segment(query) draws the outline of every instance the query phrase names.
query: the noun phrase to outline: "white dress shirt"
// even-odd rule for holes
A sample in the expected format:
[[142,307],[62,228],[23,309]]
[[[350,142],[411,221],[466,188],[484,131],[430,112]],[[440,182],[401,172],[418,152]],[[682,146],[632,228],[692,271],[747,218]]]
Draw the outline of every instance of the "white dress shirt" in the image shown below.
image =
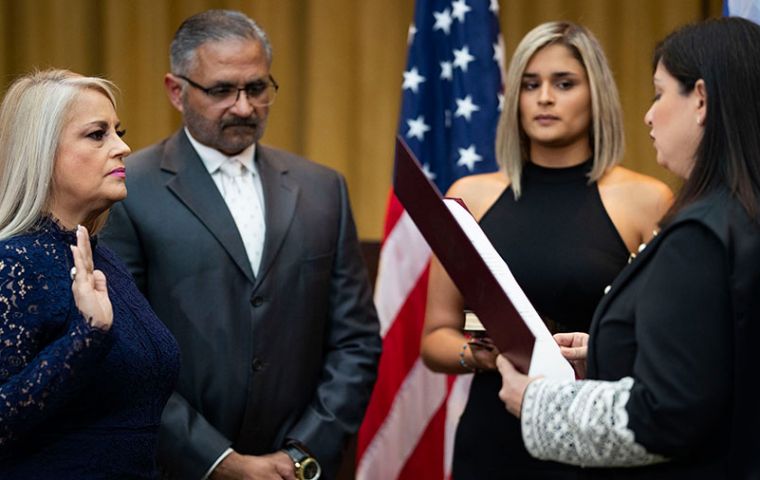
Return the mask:
[[[225,201],[233,217],[247,253],[254,275],[258,273],[266,230],[265,219],[265,204],[261,179],[255,160],[255,143],[251,145],[238,154],[230,157],[215,149],[202,144],[194,138],[185,127],[185,133],[211,176]],[[255,195],[248,191],[246,196],[254,205],[240,209],[240,194],[234,190],[241,187],[231,180],[228,175],[222,171],[223,164],[233,161],[241,163],[250,174],[250,179],[246,178],[243,184],[247,188],[253,188]],[[256,215],[258,222],[254,221],[255,226],[250,225],[247,219],[252,212]]]

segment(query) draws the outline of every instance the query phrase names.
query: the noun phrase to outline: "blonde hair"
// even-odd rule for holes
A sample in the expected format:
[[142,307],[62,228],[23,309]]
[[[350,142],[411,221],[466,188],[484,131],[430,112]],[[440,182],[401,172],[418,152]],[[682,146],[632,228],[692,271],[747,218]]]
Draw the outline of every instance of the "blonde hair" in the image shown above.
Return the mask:
[[[85,77],[67,70],[51,69],[31,73],[18,78],[8,90],[0,106],[0,239],[5,239],[29,230],[49,211],[51,204],[54,164],[62,130],[74,101],[82,90],[93,89],[106,95],[115,107],[115,86],[107,80],[93,77]],[[104,225],[107,215],[107,210],[86,227],[96,234]]]
[[621,160],[624,152],[624,140],[622,114],[617,88],[603,51],[598,41],[585,27],[569,22],[547,22],[536,27],[524,37],[514,52],[505,80],[507,87],[505,92],[504,107],[499,120],[496,141],[496,159],[510,180],[511,186],[516,199],[521,195],[521,176],[523,165],[528,159],[528,140],[520,123],[519,104],[523,74],[531,58],[541,49],[549,45],[558,44],[566,46],[585,68],[590,87],[592,115],[591,142],[593,153],[593,165],[589,175],[589,182],[596,181],[610,168]]

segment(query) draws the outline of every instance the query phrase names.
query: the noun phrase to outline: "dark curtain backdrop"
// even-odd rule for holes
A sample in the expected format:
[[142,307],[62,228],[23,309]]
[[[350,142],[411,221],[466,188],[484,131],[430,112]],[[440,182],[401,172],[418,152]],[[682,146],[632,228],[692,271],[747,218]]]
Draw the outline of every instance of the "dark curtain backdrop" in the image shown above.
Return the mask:
[[[0,75],[3,91],[15,76],[36,68],[61,67],[90,75],[102,75],[116,82],[122,88],[118,112],[128,130],[127,141],[135,151],[173,132],[181,120],[165,98],[161,80],[168,67],[168,45],[182,18],[208,8],[239,9],[254,18],[268,31],[274,46],[273,72],[282,88],[271,112],[265,143],[288,149],[335,168],[347,177],[360,236],[367,240],[380,239],[390,178],[408,28],[413,14],[413,0],[0,0]],[[652,97],[650,56],[656,42],[678,25],[721,14],[721,0],[501,0],[501,25],[507,48],[507,60],[520,38],[537,23],[564,18],[585,24],[598,36],[610,60],[620,88],[625,115],[627,142],[626,166],[662,178],[675,187],[677,182],[654,163],[654,154],[642,119]]]

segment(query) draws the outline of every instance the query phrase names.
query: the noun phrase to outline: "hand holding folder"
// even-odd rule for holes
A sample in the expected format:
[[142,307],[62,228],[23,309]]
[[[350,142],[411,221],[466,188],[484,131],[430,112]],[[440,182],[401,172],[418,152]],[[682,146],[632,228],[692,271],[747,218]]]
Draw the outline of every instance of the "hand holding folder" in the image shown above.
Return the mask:
[[529,375],[560,379],[574,379],[573,367],[562,357],[559,348],[552,336],[499,255],[462,202],[457,199],[442,199],[435,186],[427,179],[415,158],[403,141],[397,138],[394,177],[394,190],[400,201],[463,296],[468,307],[479,317],[498,349],[521,371]]

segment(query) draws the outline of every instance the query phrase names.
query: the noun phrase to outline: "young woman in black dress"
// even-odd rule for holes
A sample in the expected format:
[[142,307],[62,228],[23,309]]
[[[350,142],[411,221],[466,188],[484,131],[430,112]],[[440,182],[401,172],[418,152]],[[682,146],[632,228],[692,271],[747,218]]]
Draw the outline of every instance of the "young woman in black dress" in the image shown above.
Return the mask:
[[[505,104],[498,128],[496,152],[502,169],[495,173],[465,177],[453,185],[447,195],[463,199],[534,305],[553,332],[587,331],[593,312],[605,289],[642,243],[648,241],[671,200],[670,190],[660,182],[616,165],[623,156],[623,134],[620,104],[612,75],[598,41],[582,26],[564,22],[552,22],[540,25],[526,35],[514,53],[506,79]],[[496,395],[502,382],[495,368],[496,352],[469,341],[462,333],[464,300],[436,259],[431,264],[427,310],[422,342],[422,358],[432,370],[460,375],[476,371],[455,440],[453,478],[573,478],[574,472],[567,466],[535,460],[524,450],[518,421],[507,413]]]

